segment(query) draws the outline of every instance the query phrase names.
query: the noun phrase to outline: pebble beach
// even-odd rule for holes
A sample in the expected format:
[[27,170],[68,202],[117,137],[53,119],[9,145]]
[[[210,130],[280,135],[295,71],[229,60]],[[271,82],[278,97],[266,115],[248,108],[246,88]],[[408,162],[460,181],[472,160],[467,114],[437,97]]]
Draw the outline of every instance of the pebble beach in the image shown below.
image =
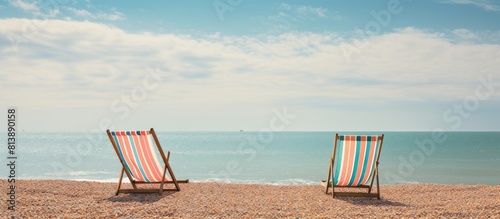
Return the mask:
[[[1,215],[9,215],[15,218],[335,218],[339,217],[346,218],[402,218],[440,217],[451,218],[500,218],[500,185],[451,185],[417,184],[386,185],[381,187],[381,199],[361,197],[342,197],[332,198],[331,192],[327,195],[321,185],[281,185],[235,184],[200,182],[181,184],[181,192],[166,191],[162,194],[115,194],[117,183],[57,180],[16,180],[16,204],[15,211],[7,210],[7,206],[2,208]],[[5,180],[0,180],[0,184],[6,191],[10,184]]]

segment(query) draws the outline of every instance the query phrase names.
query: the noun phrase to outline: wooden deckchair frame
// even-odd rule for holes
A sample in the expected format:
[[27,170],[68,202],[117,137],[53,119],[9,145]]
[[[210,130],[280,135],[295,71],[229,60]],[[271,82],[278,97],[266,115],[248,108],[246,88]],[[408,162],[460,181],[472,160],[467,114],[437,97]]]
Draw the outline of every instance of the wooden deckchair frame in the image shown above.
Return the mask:
[[[370,180],[370,185],[348,186],[334,186],[335,170],[334,172],[335,159],[337,150],[338,142],[340,139],[340,135],[337,133],[335,136],[333,152],[331,158],[330,156],[330,161],[327,180],[322,180],[321,183],[325,188],[325,193],[328,194],[329,188],[332,187],[332,195],[335,199],[335,196],[350,196],[373,197],[377,197],[377,199],[380,199],[379,179],[378,170],[379,161],[384,135],[379,135],[376,140],[379,141],[379,145],[376,158],[374,171]],[[336,192],[334,188],[346,188],[367,189],[367,192]],[[372,193],[373,183],[376,179],[376,193]]]
[[[109,138],[120,161],[122,165],[122,169],[120,174],[119,181],[115,195],[117,195],[121,192],[122,193],[158,193],[161,195],[163,191],[180,191],[179,183],[188,183],[190,180],[177,180],[168,161],[169,161],[170,151],[167,151],[166,157],[155,132],[153,128],[148,131],[152,136],[163,161],[164,165],[163,170],[163,174],[162,179],[165,179],[167,170],[172,180],[163,180],[160,182],[145,182],[134,180],[131,173],[125,168],[125,164],[120,155],[117,144],[111,133],[109,129],[106,131]],[[124,172],[126,174],[133,188],[134,189],[121,189],[122,181]],[[140,184],[160,184],[159,189],[141,189],[136,186]],[[176,188],[165,189],[163,184],[174,184]]]

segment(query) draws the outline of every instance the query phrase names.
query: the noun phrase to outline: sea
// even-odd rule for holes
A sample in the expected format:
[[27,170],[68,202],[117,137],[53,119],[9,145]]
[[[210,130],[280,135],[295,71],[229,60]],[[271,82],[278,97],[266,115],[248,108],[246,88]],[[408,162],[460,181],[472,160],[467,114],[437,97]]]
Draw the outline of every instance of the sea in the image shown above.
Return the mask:
[[[335,132],[261,132],[245,131],[223,132],[165,132],[157,131],[158,138],[164,151],[170,151],[170,163],[177,179],[188,179],[195,182],[213,182],[288,185],[314,185],[327,178],[329,159],[332,154]],[[500,132],[339,132],[339,134],[361,134],[374,135],[385,134],[380,158],[379,173],[381,185],[396,184],[430,183],[437,184],[479,184],[500,185]],[[15,175],[16,179],[50,179],[117,182],[121,168],[118,158],[105,132],[80,132],[62,133],[40,132],[19,132],[13,156],[7,152],[7,139],[0,136],[1,158],[2,166],[0,170],[1,178],[7,178],[10,173],[8,163],[13,160],[6,157],[15,157],[16,168]]]

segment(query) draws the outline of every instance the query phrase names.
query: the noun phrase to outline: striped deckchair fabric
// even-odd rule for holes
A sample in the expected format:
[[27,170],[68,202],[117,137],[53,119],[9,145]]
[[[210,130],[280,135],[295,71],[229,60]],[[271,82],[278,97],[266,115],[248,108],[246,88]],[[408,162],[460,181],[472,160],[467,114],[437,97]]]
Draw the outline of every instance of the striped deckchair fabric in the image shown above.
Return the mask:
[[[168,150],[166,157],[153,129],[148,130],[135,131],[113,131],[107,130],[108,136],[122,165],[122,170],[120,176],[118,188],[116,194],[117,196],[120,192],[127,193],[144,193],[157,192],[161,194],[163,190],[171,190],[180,191],[179,182],[188,182],[188,180],[176,180],[173,172],[168,162],[170,154]],[[122,180],[124,171],[132,184],[133,189],[121,189]],[[159,189],[139,189],[136,184],[147,184],[150,183],[159,183],[160,185]],[[163,189],[163,183],[172,183],[175,185],[175,189]],[[161,159],[158,159],[157,152],[161,155]],[[167,170],[169,174],[167,175]]]
[[[330,163],[327,180],[321,182],[326,187],[326,193],[328,193],[329,188],[332,187],[332,193],[333,197],[338,196],[363,196],[376,197],[380,199],[378,176],[378,168],[379,160],[383,139],[383,135],[377,136],[355,135],[340,135],[336,134],[332,156],[330,158]],[[336,187],[362,188],[367,189],[367,193],[361,192],[335,192]],[[377,184],[377,193],[371,193],[373,182],[376,177]]]

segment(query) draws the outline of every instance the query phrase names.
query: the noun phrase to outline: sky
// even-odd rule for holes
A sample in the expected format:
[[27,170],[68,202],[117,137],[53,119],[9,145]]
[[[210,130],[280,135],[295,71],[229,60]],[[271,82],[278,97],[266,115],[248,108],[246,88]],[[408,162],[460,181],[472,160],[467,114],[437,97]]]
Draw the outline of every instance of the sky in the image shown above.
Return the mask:
[[6,115],[9,107],[17,107],[18,131],[103,131],[107,129],[154,129],[165,131],[433,131],[500,131],[500,2],[491,0],[438,0],[312,1],[298,0],[288,1],[266,0],[150,1],[2,0],[0,5],[0,106]]

